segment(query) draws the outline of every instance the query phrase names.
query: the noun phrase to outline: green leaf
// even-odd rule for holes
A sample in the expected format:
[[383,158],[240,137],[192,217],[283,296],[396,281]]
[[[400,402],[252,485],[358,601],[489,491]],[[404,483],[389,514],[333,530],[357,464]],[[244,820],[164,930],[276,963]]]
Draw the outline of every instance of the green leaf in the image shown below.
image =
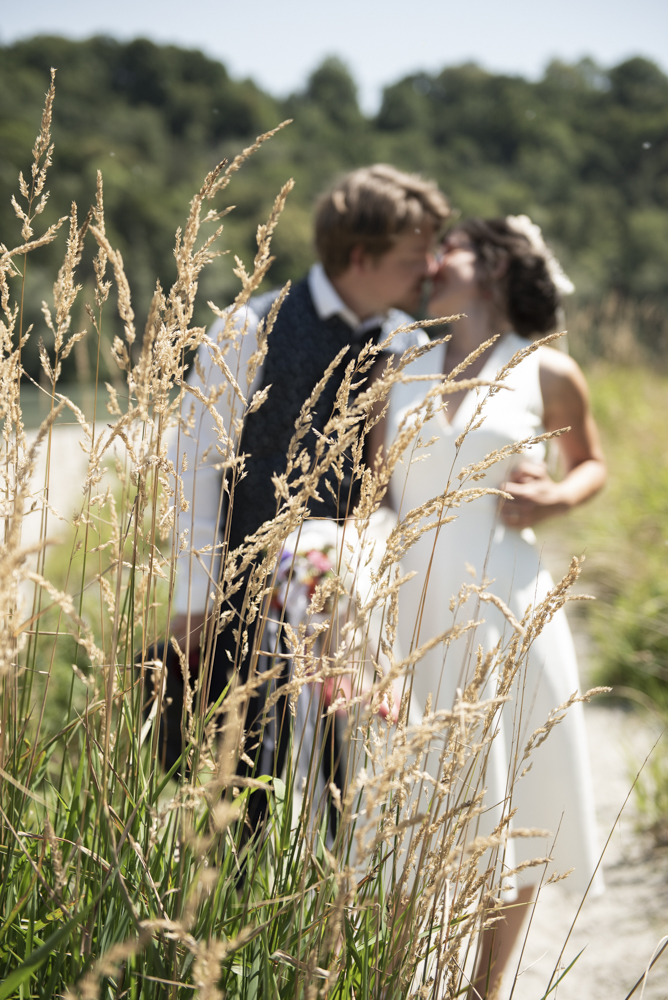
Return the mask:
[[552,993],[574,965],[585,950],[584,946],[583,948],[575,957],[554,983],[540,999],[541,1000],[546,1000],[550,993]]
[[32,952],[26,961],[6,978],[0,986],[0,1000],[5,1000],[35,972],[39,967],[52,954],[62,941],[66,940],[72,930],[78,925],[91,909],[93,901],[69,920],[50,937],[39,948]]

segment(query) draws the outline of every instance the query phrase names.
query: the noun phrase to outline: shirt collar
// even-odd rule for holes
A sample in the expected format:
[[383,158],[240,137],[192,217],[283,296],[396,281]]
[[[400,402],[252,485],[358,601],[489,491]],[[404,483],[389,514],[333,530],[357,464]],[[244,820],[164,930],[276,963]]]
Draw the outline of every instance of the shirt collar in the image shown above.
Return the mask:
[[387,319],[387,314],[379,314],[362,321],[343,301],[328,277],[321,263],[316,263],[311,268],[308,275],[308,283],[309,289],[317,315],[322,321],[337,315],[356,333],[360,334],[369,329],[382,326]]

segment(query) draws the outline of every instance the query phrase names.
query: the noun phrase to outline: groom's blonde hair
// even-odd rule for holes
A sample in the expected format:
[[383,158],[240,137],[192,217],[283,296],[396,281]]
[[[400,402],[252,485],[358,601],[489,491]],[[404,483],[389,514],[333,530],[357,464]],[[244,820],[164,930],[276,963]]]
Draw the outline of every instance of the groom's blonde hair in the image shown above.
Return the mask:
[[450,213],[448,202],[435,183],[415,174],[407,174],[387,164],[378,164],[351,171],[334,184],[317,202],[315,212],[315,239],[318,255],[326,271],[333,278],[348,269],[352,247],[361,246],[368,253],[378,258],[391,249],[396,239],[409,230],[418,230],[427,222],[439,233]]

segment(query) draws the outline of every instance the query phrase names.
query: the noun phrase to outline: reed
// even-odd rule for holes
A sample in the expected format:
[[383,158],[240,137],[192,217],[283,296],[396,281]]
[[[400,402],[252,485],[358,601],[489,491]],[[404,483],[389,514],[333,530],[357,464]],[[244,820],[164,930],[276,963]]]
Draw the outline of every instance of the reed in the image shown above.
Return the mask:
[[[411,675],[425,649],[396,650],[401,554],[425,531],[439,530],[457,506],[490,492],[478,482],[486,464],[466,469],[438,498],[400,520],[374,565],[368,593],[359,584],[373,555],[368,527],[384,496],[392,467],[409,448],[419,457],[421,424],[448,398],[448,380],[429,398],[426,412],[410,414],[384,460],[366,468],[360,443],[417,350],[386,366],[379,379],[368,378],[379,352],[370,345],[350,364],[314,460],[308,460],[301,444],[329,370],[304,407],[288,455],[288,472],[276,481],[276,516],[234,552],[223,546],[196,678],[186,687],[183,760],[166,775],[159,762],[159,722],[165,706],[165,663],[155,655],[159,644],[172,642],[187,671],[190,650],[171,639],[168,628],[178,556],[188,542],[178,527],[184,466],[171,462],[168,446],[196,433],[185,374],[201,345],[206,345],[236,406],[235,419],[227,427],[218,417],[216,392],[195,394],[194,403],[218,420],[218,456],[229,485],[228,516],[245,463],[238,444],[243,416],[264,401],[247,393],[265,351],[276,311],[264,326],[246,385],[239,385],[227,361],[246,332],[243,309],[269,271],[271,238],[292,184],[282,187],[268,221],[259,227],[252,269],[235,259],[239,290],[216,340],[191,322],[201,272],[220,251],[225,209],[214,207],[240,166],[273,132],[206,176],[174,245],[178,276],[169,291],[157,285],[141,342],[121,256],[106,234],[102,178],[98,175],[94,204],[82,221],[76,211],[36,236],[51,156],[52,77],[29,181],[19,180],[20,245],[0,248],[3,544],[0,549],[0,683],[3,689],[0,743],[0,997],[333,998],[455,997],[468,990],[480,929],[498,919],[505,885],[515,872],[503,867],[509,836],[513,786],[573,700],[557,708],[526,744],[515,743],[508,798],[493,829],[483,832],[485,762],[500,719],[536,634],[565,602],[580,569],[577,559],[547,599],[518,622],[508,611],[508,640],[475,662],[471,681],[451,711],[426,711],[416,723],[409,718]],[[288,648],[271,647],[277,617],[270,603],[285,542],[303,526],[307,504],[351,448],[363,495],[300,622],[282,621]],[[44,312],[47,342],[40,350],[52,408],[32,443],[26,434],[20,409],[21,349],[33,331],[23,329],[23,306],[30,293],[29,257],[63,230],[68,231],[64,259]],[[112,349],[125,388],[106,387],[109,421],[93,423],[58,389],[62,362],[83,336],[94,338],[98,361],[113,290],[123,330]],[[216,636],[225,625],[226,599],[244,584],[247,616],[258,620],[250,674],[243,684],[234,668],[222,697],[209,706],[205,698]],[[290,761],[284,773],[241,776],[236,765],[252,752],[243,726],[249,699],[264,691],[262,726],[275,725],[279,694],[289,696]],[[55,422],[66,409],[79,426],[88,468],[78,509],[64,528],[48,499],[55,477],[68,474],[49,461]],[[299,703],[308,705],[321,729],[345,710],[349,751],[343,787],[320,787],[320,734],[306,754],[296,718]],[[94,250],[96,283],[87,329],[73,331],[71,316],[80,291],[76,270],[88,249]],[[458,595],[461,624],[440,643],[475,630],[481,606],[493,597],[472,583]],[[267,797],[267,821],[253,834],[245,824],[251,793]],[[39,520],[38,542],[22,547],[27,519]],[[35,492],[33,472],[39,453],[46,453],[45,479]],[[423,766],[428,752],[441,754],[438,779]],[[339,813],[336,836],[326,836],[331,802]],[[287,684],[275,688],[286,661],[291,665]],[[397,722],[392,722],[393,690],[400,692]],[[214,552],[198,554],[213,568]]]

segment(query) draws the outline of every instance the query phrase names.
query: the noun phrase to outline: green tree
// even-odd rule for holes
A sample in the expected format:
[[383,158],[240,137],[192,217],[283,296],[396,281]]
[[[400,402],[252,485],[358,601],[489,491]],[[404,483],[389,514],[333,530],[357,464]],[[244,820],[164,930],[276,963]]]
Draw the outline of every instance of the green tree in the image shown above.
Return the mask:
[[[45,217],[48,222],[67,212],[73,198],[84,213],[94,197],[96,169],[103,171],[110,235],[124,255],[141,326],[157,278],[167,286],[175,273],[169,235],[185,217],[191,193],[206,171],[225,156],[233,156],[259,133],[290,117],[294,123],[251,160],[229,191],[236,210],[225,220],[230,244],[249,260],[254,252],[257,221],[267,213],[276,190],[291,175],[297,183],[276,236],[272,282],[301,277],[312,259],[312,201],[335,175],[359,165],[381,160],[436,178],[460,213],[490,215],[527,212],[543,227],[577,285],[579,302],[599,302],[610,293],[646,304],[645,315],[659,316],[668,304],[668,78],[653,62],[635,57],[607,70],[587,58],[574,64],[552,61],[539,82],[488,72],[471,63],[443,69],[440,73],[414,73],[386,87],[378,115],[367,119],[359,108],[356,84],[345,64],[331,57],[313,71],[303,89],[283,100],[273,99],[250,81],[232,81],[223,65],[198,52],[139,39],[125,43],[102,37],[77,42],[54,37],[38,37],[3,47],[0,70],[0,237],[6,244],[21,239],[10,201],[21,169],[26,172],[50,65],[59,67],[53,130],[59,153],[51,175],[52,194]],[[224,305],[233,286],[231,258],[222,258],[206,277],[201,302],[211,298]],[[58,245],[34,254],[33,275],[40,293],[29,306],[30,318],[40,324],[40,299],[48,297],[47,270],[62,251]],[[39,374],[35,337],[27,346],[26,362],[33,375]],[[650,324],[642,333],[648,343],[659,341]],[[209,317],[204,306],[196,319],[205,324]],[[90,261],[81,272],[90,281]]]

